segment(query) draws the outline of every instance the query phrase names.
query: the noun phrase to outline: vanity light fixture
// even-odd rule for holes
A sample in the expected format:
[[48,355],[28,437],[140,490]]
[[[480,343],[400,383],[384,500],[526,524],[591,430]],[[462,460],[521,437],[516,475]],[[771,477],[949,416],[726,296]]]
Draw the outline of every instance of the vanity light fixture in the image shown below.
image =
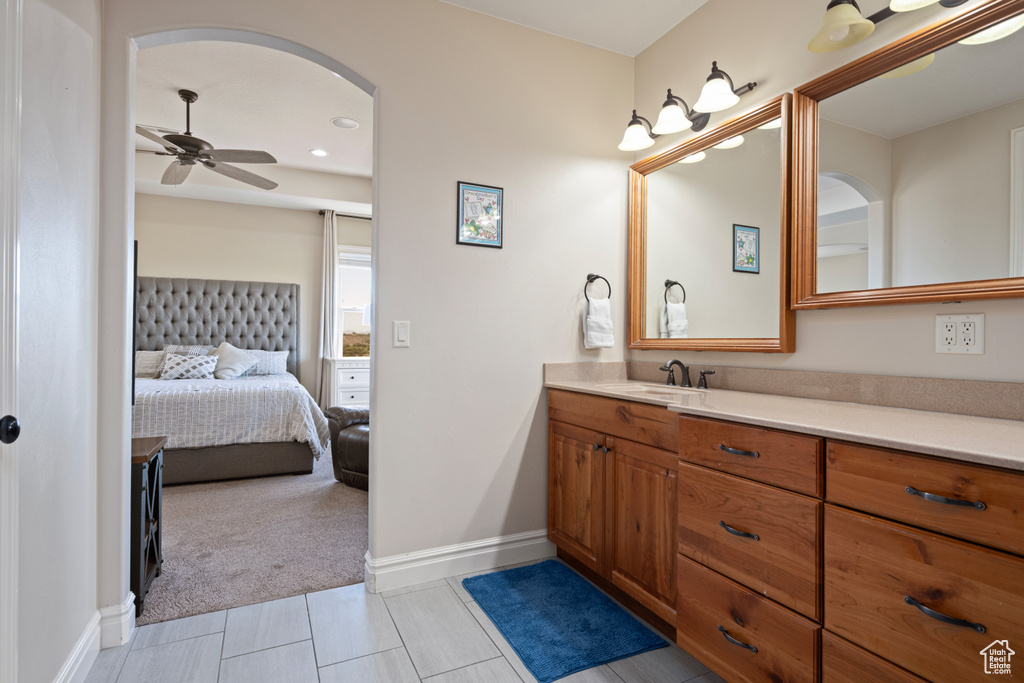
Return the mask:
[[648,148],[654,144],[654,138],[661,136],[658,134],[652,134],[650,122],[645,118],[638,115],[634,108],[631,119],[627,126],[622,140],[617,148],[622,151],[636,151]]
[[1024,15],[1018,15],[997,24],[964,39],[959,41],[960,44],[969,45],[979,45],[999,40],[1008,36],[1020,29],[1024,26]]
[[777,129],[781,128],[782,124],[781,118],[777,118],[757,127],[758,129],[763,130],[768,130]]
[[738,135],[727,139],[720,143],[712,146],[717,149],[730,149],[743,145],[744,139],[742,135]]
[[685,157],[678,162],[684,164],[690,164],[699,162],[706,158],[706,152],[700,151]]
[[878,78],[887,79],[899,78],[911,75],[919,72],[928,67],[934,61],[935,53],[931,53],[916,60],[910,62],[878,76]]
[[936,4],[949,8],[964,4],[968,0],[891,0],[890,5],[865,18],[861,14],[859,6],[855,0],[831,0],[815,34],[808,44],[808,50],[817,53],[829,52],[851,46],[867,38],[873,31],[876,24],[898,13],[909,11]]
[[673,95],[671,89],[667,90],[667,98],[660,113],[657,121],[651,132],[658,135],[677,133],[691,128],[695,131],[700,131],[707,125],[710,115],[698,113],[691,110],[683,99]]
[[694,105],[693,109],[698,112],[707,113],[722,111],[735,105],[739,100],[739,96],[750,91],[756,86],[756,82],[750,82],[736,89],[728,74],[717,67],[717,62],[713,61],[711,72],[705,83],[699,99]]

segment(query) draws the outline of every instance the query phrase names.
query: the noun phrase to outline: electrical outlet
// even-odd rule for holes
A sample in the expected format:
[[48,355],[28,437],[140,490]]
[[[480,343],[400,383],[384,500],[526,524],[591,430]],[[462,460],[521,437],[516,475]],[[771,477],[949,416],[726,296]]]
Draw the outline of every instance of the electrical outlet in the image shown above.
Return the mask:
[[936,353],[957,354],[984,354],[984,314],[968,314],[966,315],[937,315],[936,320]]

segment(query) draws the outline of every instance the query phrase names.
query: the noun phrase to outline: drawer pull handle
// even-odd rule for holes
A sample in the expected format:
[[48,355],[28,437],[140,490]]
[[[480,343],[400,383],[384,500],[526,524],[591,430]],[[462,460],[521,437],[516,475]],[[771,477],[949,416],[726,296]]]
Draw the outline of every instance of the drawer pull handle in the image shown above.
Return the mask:
[[987,506],[984,502],[979,501],[975,502],[946,497],[918,490],[909,486],[904,489],[909,495],[917,495],[928,501],[948,505],[970,507],[980,510],[985,510]]
[[758,541],[760,537],[756,534],[741,531],[730,526],[723,521],[719,521],[719,525],[729,533],[738,536],[749,538],[753,540]]
[[929,608],[909,596],[905,596],[904,601],[909,604],[917,608],[926,615],[934,619],[950,624],[963,627],[970,628],[979,633],[985,633],[986,629],[984,625],[964,620],[949,616]]
[[755,451],[747,451],[728,447],[723,444],[719,444],[718,449],[734,455],[745,456],[755,458],[759,458],[759,453]]
[[731,636],[720,624],[717,629],[723,634],[727,641],[733,644],[749,650],[754,653],[758,652],[756,647],[740,641]]

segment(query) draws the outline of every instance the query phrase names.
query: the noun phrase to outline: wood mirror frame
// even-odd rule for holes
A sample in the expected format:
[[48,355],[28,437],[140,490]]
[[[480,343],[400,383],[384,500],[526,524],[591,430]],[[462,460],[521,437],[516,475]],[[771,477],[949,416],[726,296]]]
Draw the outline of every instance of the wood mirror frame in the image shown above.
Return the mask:
[[[786,94],[768,102],[750,113],[724,123],[665,152],[632,165],[629,171],[628,262],[628,349],[793,353],[795,346],[795,315],[788,305],[790,290],[791,152],[791,96]],[[646,219],[647,175],[732,137],[742,134],[777,118],[781,118],[781,163],[780,268],[779,337],[773,338],[645,338],[646,266],[647,226]]]
[[793,169],[793,258],[792,308],[807,309],[1024,297],[1024,277],[1018,277],[825,293],[817,293],[817,270],[818,102],[937,50],[1024,11],[1024,0],[994,0],[929,26],[794,90],[793,136],[794,146]]

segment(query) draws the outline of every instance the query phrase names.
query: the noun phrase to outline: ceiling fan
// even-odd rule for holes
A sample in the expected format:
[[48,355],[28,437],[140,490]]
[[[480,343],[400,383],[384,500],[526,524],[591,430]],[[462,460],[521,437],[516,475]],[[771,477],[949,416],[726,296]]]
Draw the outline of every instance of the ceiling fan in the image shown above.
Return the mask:
[[190,105],[198,99],[198,93],[183,89],[177,92],[186,105],[186,131],[182,134],[168,134],[161,136],[146,128],[136,125],[136,133],[162,146],[167,151],[161,152],[142,150],[137,151],[176,157],[161,177],[161,184],[175,185],[183,183],[194,165],[200,164],[213,171],[242,182],[267,190],[271,190],[277,187],[278,183],[224,162],[243,163],[276,163],[277,161],[272,155],[264,151],[232,149],[216,149],[208,142],[192,135],[190,129]]

